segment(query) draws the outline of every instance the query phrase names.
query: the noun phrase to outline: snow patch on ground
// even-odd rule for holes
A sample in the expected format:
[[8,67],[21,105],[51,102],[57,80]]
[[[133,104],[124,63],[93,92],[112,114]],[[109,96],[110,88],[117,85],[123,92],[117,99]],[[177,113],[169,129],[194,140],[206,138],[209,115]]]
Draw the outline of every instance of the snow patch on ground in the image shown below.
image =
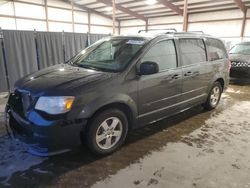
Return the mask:
[[7,97],[6,96],[8,95],[4,95],[0,93],[0,122],[1,122],[5,119],[3,117],[6,104],[7,100]]
[[212,113],[210,117],[201,128],[188,135],[184,136],[180,142],[176,143],[170,143],[159,151],[154,152],[150,155],[143,158],[137,163],[129,166],[117,172],[117,174],[113,175],[108,178],[93,185],[94,188],[98,188],[107,187],[111,188],[120,187],[137,187],[168,187],[175,188],[184,187],[188,188],[199,187],[223,188],[234,187],[250,187],[250,169],[248,164],[250,163],[250,152],[249,148],[250,138],[250,101],[245,101],[234,105],[221,113]]
[[9,95],[8,94],[7,92],[4,92],[0,93],[0,100],[1,98],[5,98]]
[[[3,122],[4,120],[4,113],[5,105],[0,105],[0,122]],[[1,126],[1,125],[0,124],[0,126]]]
[[226,92],[231,93],[236,93],[238,94],[245,93],[240,90],[236,90],[232,88],[228,88],[226,91]]

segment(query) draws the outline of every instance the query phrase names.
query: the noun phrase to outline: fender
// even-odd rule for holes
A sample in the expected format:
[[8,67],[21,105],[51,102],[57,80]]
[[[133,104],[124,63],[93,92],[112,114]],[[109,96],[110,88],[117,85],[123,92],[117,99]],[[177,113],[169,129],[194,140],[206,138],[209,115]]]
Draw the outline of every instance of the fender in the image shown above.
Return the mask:
[[125,105],[129,107],[132,113],[133,117],[133,119],[135,119],[138,113],[136,102],[129,96],[125,94],[119,93],[111,95],[104,94],[106,95],[99,96],[88,103],[84,105],[84,106],[78,116],[79,119],[85,119],[89,118],[97,111],[103,107],[109,105],[116,103],[120,103]]
[[218,74],[217,72],[216,76],[215,74],[211,81],[208,88],[207,93],[208,95],[210,93],[210,89],[211,90],[213,85],[216,80],[221,79],[224,81],[224,88],[221,89],[224,91],[225,85],[226,84],[224,78],[223,80],[224,76],[222,74]]
[[222,79],[224,83],[224,85],[223,90],[224,92],[227,87],[229,79],[227,78],[229,78],[228,67],[228,60],[224,60],[223,62],[219,61],[220,62],[213,62],[213,67],[214,71],[213,78],[212,78],[208,87],[207,93],[209,93],[212,87],[214,82],[219,79]]

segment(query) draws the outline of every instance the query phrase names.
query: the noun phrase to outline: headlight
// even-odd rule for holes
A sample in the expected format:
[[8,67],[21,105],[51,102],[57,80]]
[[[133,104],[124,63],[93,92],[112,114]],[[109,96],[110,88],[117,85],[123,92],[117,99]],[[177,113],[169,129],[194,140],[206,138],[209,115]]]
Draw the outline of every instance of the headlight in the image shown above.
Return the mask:
[[35,109],[43,111],[49,114],[53,114],[53,115],[57,114],[61,114],[69,111],[71,108],[75,97],[71,96],[64,96],[56,97],[50,96],[52,97],[40,97],[37,102],[35,106]]

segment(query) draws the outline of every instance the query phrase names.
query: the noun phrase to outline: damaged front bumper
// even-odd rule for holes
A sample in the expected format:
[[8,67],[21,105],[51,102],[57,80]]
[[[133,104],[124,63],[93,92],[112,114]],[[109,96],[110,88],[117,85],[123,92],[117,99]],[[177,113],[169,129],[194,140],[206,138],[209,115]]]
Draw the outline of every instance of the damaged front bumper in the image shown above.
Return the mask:
[[28,115],[24,117],[17,112],[7,103],[5,111],[5,117],[6,127],[8,134],[24,143],[27,147],[29,153],[40,156],[48,156],[60,154],[69,151],[75,147],[81,145],[81,134],[85,126],[87,121],[83,119],[79,120],[67,120],[66,118],[60,119],[48,119],[42,116],[37,112],[35,110],[31,110]]

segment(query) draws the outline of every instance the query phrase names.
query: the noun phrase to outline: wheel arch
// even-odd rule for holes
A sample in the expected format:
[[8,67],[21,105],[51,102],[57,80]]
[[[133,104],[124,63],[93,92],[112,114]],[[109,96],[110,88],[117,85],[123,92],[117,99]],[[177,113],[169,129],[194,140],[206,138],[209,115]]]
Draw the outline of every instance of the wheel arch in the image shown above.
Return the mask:
[[134,125],[136,117],[135,116],[133,113],[132,109],[126,104],[121,102],[112,102],[114,103],[110,103],[103,106],[95,111],[90,118],[90,119],[94,117],[104,111],[108,109],[114,108],[115,109],[121,110],[126,116],[128,120],[128,123],[129,129],[132,129]]
[[218,76],[217,76],[211,80],[211,84],[210,82],[208,89],[207,87],[207,94],[209,94],[209,92],[210,92],[212,88],[214,83],[217,82],[219,82],[221,84],[222,92],[224,92],[225,82],[223,78],[224,77]]
[[224,90],[225,82],[223,78],[219,78],[214,82],[219,82],[220,83],[222,88],[222,93]]
[[78,117],[78,118],[83,119],[87,119],[89,122],[95,116],[105,110],[111,108],[115,108],[121,110],[127,117],[129,122],[129,128],[133,127],[136,121],[137,113],[138,113],[137,108],[136,102],[129,96],[124,94],[117,94],[117,95],[109,97],[102,96],[85,105],[82,110]]

